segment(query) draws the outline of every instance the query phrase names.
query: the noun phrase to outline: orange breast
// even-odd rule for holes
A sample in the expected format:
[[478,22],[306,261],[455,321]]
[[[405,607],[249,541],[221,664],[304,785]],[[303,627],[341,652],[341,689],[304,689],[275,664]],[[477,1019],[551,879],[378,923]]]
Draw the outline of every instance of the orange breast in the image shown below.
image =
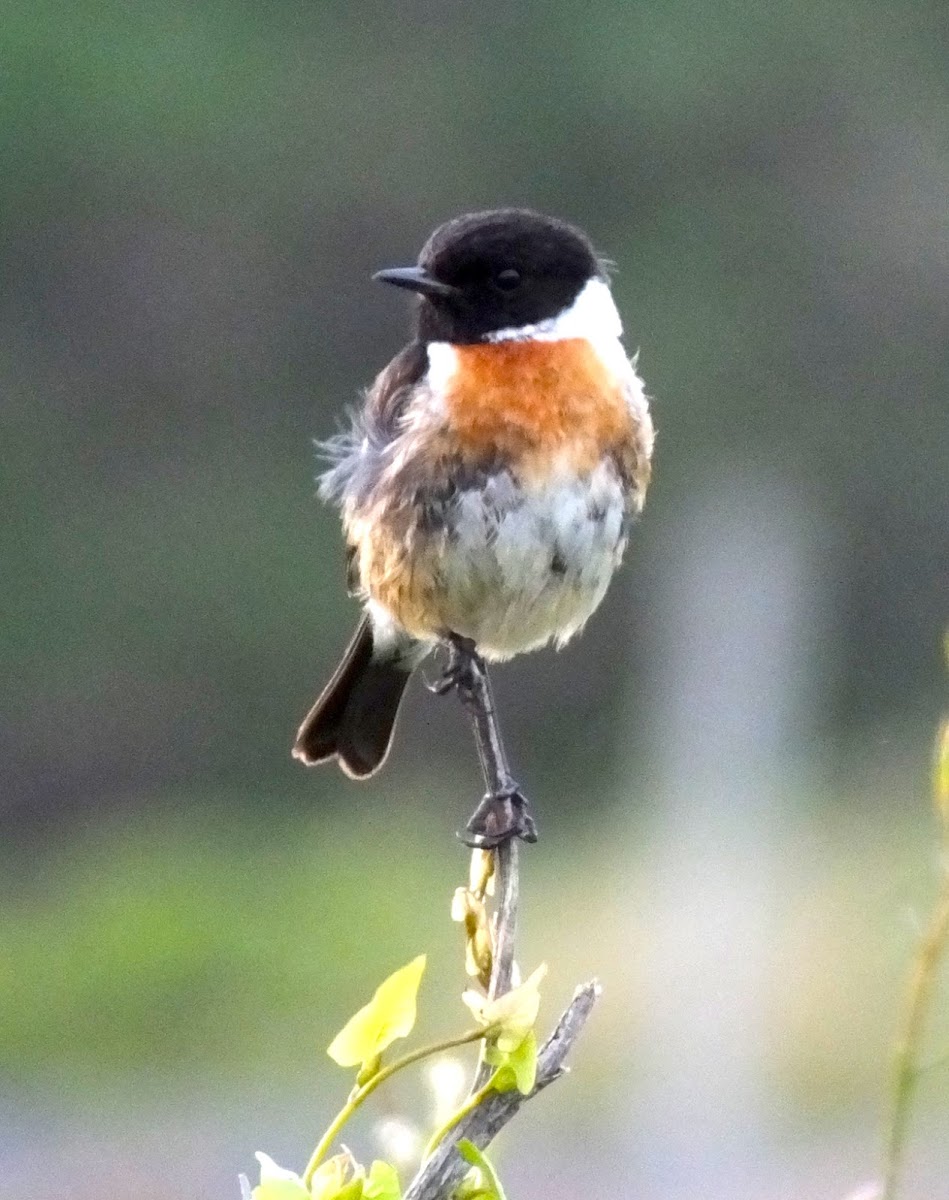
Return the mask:
[[552,455],[578,470],[592,469],[607,450],[631,436],[632,420],[622,389],[585,338],[551,342],[512,341],[456,347],[458,366],[451,378],[446,399],[452,436],[463,453],[476,457],[501,456],[528,473],[546,474]]

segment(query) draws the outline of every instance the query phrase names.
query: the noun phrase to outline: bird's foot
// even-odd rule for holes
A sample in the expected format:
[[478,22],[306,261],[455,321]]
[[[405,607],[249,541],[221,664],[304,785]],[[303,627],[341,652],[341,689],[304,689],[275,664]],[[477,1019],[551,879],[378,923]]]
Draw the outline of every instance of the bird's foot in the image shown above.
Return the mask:
[[438,695],[444,695],[453,690],[457,690],[461,696],[474,694],[484,669],[473,640],[452,635],[445,644],[448,652],[448,661],[442,674],[433,682],[427,684],[430,691]]
[[537,830],[526,799],[517,784],[511,781],[508,785],[497,791],[486,794],[468,822],[464,833],[459,835],[465,844],[475,849],[493,849],[516,836],[527,843],[537,842]]

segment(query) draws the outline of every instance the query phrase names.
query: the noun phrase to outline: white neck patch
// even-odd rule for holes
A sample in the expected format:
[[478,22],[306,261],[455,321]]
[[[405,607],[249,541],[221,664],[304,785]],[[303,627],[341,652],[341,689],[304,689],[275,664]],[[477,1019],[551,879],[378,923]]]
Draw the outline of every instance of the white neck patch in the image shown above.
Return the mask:
[[570,306],[555,316],[534,324],[502,329],[488,334],[486,340],[492,342],[527,340],[554,341],[578,338],[584,338],[595,344],[622,337],[622,323],[607,283],[599,278],[591,278]]
[[[629,391],[629,403],[639,412],[646,409],[643,386],[635,371],[635,358],[630,362],[621,343],[622,324],[607,282],[594,277],[584,287],[571,305],[556,316],[534,324],[504,329],[489,334],[486,339],[489,344],[510,341],[555,341],[580,338],[586,340],[593,348],[605,366],[620,380],[625,380]],[[458,349],[449,342],[428,342],[428,381],[433,397],[443,397],[448,391],[458,363]]]

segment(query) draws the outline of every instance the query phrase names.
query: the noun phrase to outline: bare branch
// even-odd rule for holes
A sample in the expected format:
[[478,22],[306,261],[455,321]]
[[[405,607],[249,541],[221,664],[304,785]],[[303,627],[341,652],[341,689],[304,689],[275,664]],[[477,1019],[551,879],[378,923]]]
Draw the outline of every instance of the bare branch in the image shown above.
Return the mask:
[[422,1165],[405,1194],[405,1200],[446,1200],[470,1167],[455,1149],[459,1140],[466,1138],[483,1150],[516,1114],[523,1103],[529,1100],[564,1073],[566,1058],[587,1020],[600,993],[599,983],[592,981],[577,989],[572,1001],[538,1054],[537,1080],[534,1090],[526,1097],[516,1090],[502,1093],[493,1092],[476,1108],[463,1119]]
[[514,947],[516,935],[519,899],[519,845],[517,839],[511,838],[495,850],[495,862],[496,913],[492,971],[488,994],[490,1000],[504,994],[511,989],[514,964]]
[[[493,925],[493,952],[491,976],[488,989],[488,997],[493,1000],[511,989],[512,983],[519,900],[519,846],[516,839],[511,838],[494,850],[496,910]],[[488,1082],[493,1069],[484,1059],[482,1054],[471,1090],[473,1094]]]

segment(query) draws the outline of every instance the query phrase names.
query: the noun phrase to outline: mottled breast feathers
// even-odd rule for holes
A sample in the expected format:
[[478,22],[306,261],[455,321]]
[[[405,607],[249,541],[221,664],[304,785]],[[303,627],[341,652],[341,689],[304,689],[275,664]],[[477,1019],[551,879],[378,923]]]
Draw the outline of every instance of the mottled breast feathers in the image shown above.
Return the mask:
[[[652,428],[638,376],[623,355],[611,363],[585,338],[565,338],[553,342],[530,339],[460,345],[410,343],[378,377],[352,430],[327,446],[335,464],[322,480],[322,492],[340,500],[349,547],[349,587],[384,606],[414,637],[439,636],[449,628],[473,636],[498,658],[516,650],[515,628],[529,631],[530,645],[576,630],[596,605],[623,552],[629,520],[641,510],[649,480]],[[504,626],[505,640],[489,635]]]

